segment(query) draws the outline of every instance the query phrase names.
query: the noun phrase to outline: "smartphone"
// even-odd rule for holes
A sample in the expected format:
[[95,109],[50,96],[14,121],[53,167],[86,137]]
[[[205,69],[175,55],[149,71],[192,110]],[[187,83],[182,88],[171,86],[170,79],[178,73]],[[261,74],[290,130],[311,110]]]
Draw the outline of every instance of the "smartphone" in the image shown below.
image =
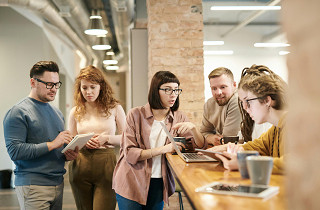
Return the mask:
[[208,150],[206,150],[195,148],[195,151],[205,153],[218,154],[223,155],[223,153],[219,152],[212,151]]
[[258,185],[248,185],[234,184],[226,183],[214,182],[210,184],[200,187],[195,190],[197,192],[210,193],[221,194],[239,196],[252,197],[259,198],[263,198],[265,199],[277,194],[279,191],[279,187],[274,186]]
[[199,149],[195,148],[196,153],[197,152],[200,152],[204,154],[214,158],[214,159],[222,161],[214,154],[218,154],[223,156],[229,160],[230,158],[226,156],[221,152],[212,151],[208,150]]

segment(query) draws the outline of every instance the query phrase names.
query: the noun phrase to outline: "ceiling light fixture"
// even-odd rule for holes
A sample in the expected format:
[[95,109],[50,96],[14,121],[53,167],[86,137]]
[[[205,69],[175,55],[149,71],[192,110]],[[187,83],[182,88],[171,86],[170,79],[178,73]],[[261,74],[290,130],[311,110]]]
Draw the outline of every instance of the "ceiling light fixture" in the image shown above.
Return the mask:
[[203,45],[211,46],[212,45],[224,45],[224,41],[203,41]]
[[284,43],[256,43],[255,42],[254,47],[270,47],[274,48],[279,47],[286,47],[290,46],[290,44]]
[[238,10],[281,10],[281,6],[213,6],[209,9],[217,11],[218,9],[218,11],[227,10],[231,11]]
[[114,60],[113,54],[114,56],[114,52],[107,52],[104,61],[103,59],[103,64],[108,65],[118,64],[118,62],[115,58]]
[[84,31],[85,34],[90,35],[104,35],[108,33],[108,32],[104,27],[102,20],[102,17],[100,15],[98,10],[92,10],[92,13],[90,17],[88,29]]
[[111,49],[111,47],[108,42],[106,36],[107,35],[99,35],[99,37],[98,35],[95,43],[92,47],[92,49],[97,50],[107,50]]
[[113,65],[107,65],[105,68],[108,70],[118,70],[119,68],[119,66]]
[[114,55],[116,54],[112,51],[108,51],[107,50],[106,55]]
[[289,51],[279,51],[279,55],[286,55],[290,53]]
[[204,51],[204,55],[233,55],[234,53],[234,51],[230,50],[218,50],[216,51]]

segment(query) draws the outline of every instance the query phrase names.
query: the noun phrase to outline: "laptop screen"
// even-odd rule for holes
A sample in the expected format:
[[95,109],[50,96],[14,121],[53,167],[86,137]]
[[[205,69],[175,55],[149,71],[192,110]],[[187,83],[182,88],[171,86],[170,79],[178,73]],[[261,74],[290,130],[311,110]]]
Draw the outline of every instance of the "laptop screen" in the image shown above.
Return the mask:
[[174,140],[173,137],[168,130],[166,126],[163,122],[160,122],[161,125],[163,129],[167,135],[173,146],[175,150],[178,154],[178,155],[182,155],[181,151],[180,150]]

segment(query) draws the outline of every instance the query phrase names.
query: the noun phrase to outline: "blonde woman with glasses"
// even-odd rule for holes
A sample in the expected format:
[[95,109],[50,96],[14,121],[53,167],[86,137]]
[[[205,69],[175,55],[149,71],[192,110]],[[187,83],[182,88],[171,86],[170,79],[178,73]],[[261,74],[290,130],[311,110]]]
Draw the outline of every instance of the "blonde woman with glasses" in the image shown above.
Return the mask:
[[259,151],[260,155],[273,157],[274,162],[273,173],[284,173],[284,147],[285,125],[287,109],[286,110],[287,104],[286,96],[287,90],[287,84],[276,74],[267,67],[262,65],[254,65],[249,68],[245,68],[242,72],[242,76],[238,87],[239,103],[243,118],[241,128],[243,137],[250,136],[252,132],[253,122],[260,124],[267,122],[271,123],[273,126],[268,131],[264,133],[257,139],[250,141],[243,145],[228,144],[211,148],[208,150],[219,151],[227,151],[223,153],[230,158],[230,160],[220,155],[217,155],[223,162],[225,169],[237,170],[238,166],[236,152],[243,150],[254,150]]

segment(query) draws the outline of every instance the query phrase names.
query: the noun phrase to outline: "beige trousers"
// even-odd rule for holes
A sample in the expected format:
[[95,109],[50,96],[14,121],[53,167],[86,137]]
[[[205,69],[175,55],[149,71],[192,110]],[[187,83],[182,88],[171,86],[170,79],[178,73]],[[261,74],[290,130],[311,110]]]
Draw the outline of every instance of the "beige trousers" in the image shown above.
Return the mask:
[[63,183],[57,186],[47,186],[31,185],[19,186],[15,186],[16,192],[21,210],[36,210],[34,209],[41,210],[61,210],[62,208],[63,194],[63,189],[64,185]]

